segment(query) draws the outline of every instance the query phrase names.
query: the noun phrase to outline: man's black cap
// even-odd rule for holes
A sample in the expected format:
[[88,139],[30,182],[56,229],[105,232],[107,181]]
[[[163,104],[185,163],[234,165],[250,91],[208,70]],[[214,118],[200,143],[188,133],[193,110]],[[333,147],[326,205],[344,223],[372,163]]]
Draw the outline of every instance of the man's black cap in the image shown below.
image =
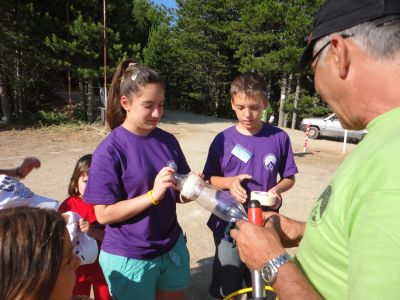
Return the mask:
[[310,62],[312,58],[314,43],[320,38],[326,35],[349,28],[362,23],[376,19],[387,17],[388,20],[394,17],[400,17],[400,0],[327,0],[318,11],[314,21],[313,29],[308,38],[308,43],[302,55],[300,62],[300,67],[302,72]]

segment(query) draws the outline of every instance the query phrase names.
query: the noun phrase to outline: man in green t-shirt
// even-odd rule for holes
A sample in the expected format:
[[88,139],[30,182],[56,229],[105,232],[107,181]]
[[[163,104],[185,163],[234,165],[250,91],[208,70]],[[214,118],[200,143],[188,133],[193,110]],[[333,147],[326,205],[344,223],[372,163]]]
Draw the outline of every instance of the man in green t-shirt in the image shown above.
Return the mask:
[[[398,299],[400,294],[400,175],[400,0],[328,0],[318,11],[308,43],[301,60],[301,69],[315,80],[315,89],[338,116],[344,128],[355,130],[368,129],[368,134],[336,171],[332,179],[315,204],[306,223],[296,221],[279,214],[265,213],[265,226],[261,227],[242,221],[237,223],[238,229],[231,230],[231,236],[236,240],[241,258],[250,268],[259,270],[268,284],[272,285],[280,299]],[[284,247],[299,246],[295,260],[285,253]]]

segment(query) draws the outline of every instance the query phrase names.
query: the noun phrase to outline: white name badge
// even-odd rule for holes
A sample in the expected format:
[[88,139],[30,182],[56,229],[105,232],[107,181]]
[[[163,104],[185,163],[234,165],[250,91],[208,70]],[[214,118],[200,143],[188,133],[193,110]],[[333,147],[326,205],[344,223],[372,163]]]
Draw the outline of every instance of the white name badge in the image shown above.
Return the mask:
[[247,163],[251,157],[252,155],[252,153],[245,148],[239,144],[236,144],[231,153],[245,163]]

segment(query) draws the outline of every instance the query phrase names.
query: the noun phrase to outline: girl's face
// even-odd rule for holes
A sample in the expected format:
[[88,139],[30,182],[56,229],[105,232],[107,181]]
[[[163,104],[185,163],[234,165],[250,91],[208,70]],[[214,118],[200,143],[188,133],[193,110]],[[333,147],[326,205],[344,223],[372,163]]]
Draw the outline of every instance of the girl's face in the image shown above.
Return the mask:
[[64,244],[63,257],[60,269],[57,278],[56,283],[53,289],[49,300],[68,300],[72,299],[72,292],[75,284],[76,278],[76,270],[80,264],[80,260],[77,256],[73,254],[73,245],[71,242],[67,229],[65,229],[64,236]]
[[262,128],[263,124],[261,120],[261,115],[263,110],[267,105],[267,100],[259,96],[260,95],[249,96],[243,93],[241,93],[232,97],[231,104],[233,109],[236,114],[238,121],[237,129],[241,132],[247,134],[254,134],[258,132]]
[[81,197],[84,193],[88,179],[88,174],[84,174],[80,176],[78,180],[78,190]]
[[157,83],[151,83],[146,85],[136,94],[131,94],[129,98],[122,96],[120,102],[122,106],[126,111],[126,118],[123,124],[125,128],[134,133],[141,136],[147,136],[152,130],[156,128],[163,114],[164,96],[164,89],[162,85]]

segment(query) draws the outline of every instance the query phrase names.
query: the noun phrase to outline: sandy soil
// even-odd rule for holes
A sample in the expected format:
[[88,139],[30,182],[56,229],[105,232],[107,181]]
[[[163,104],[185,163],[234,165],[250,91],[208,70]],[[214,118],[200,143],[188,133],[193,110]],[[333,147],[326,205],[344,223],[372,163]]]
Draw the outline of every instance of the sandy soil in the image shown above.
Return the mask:
[[[25,156],[37,156],[42,162],[42,168],[33,171],[23,182],[36,193],[62,201],[67,195],[67,185],[77,159],[87,153],[93,152],[99,142],[106,136],[107,132],[103,126],[70,126],[36,129],[0,131],[0,168],[13,167],[19,164]],[[335,169],[352,150],[355,145],[348,143],[345,156],[342,152],[342,143],[338,141],[324,140],[309,140],[307,153],[303,153],[304,139],[304,133],[297,130],[286,129],[291,139],[299,172],[296,178],[296,185],[284,195],[284,201],[281,212],[288,216],[301,220],[306,219],[313,203],[327,184]],[[186,294],[186,299],[213,299],[207,293],[210,277],[212,260],[214,253],[212,234],[205,225],[210,214],[196,203],[190,203],[178,206],[178,218],[183,229],[188,237],[188,245],[191,256],[191,266],[192,282]],[[217,133],[234,124],[232,120],[221,119],[167,110],[161,122],[160,127],[174,134],[178,139],[190,165],[193,170],[201,171],[206,158],[209,144]]]

